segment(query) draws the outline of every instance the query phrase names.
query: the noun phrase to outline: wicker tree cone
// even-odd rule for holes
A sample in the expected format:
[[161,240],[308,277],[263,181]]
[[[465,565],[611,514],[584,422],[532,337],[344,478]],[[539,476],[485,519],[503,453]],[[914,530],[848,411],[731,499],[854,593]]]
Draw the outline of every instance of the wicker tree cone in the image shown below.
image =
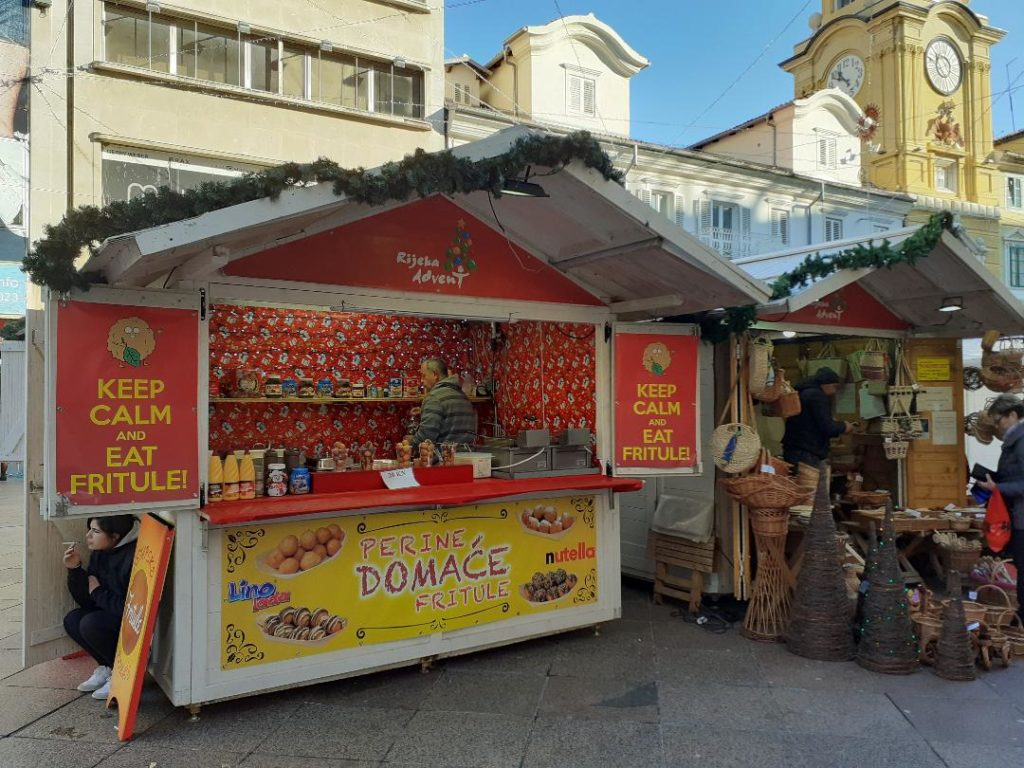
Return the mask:
[[857,663],[866,669],[887,674],[910,674],[919,668],[917,641],[910,616],[909,601],[899,575],[891,506],[886,512],[881,535],[868,558],[870,572],[866,574],[869,586],[864,603],[860,637],[856,658]]
[[821,472],[807,536],[806,550],[791,609],[786,641],[788,649],[796,655],[823,661],[846,661],[854,657],[854,649],[850,604],[847,594],[844,573],[836,542],[836,529],[828,499],[828,490],[824,489],[825,473]]
[[949,680],[966,681],[974,680],[976,676],[973,650],[966,624],[959,572],[950,572],[948,588],[950,598],[942,612],[942,628],[937,642],[934,668],[937,675]]
[[788,526],[789,510],[785,509],[750,509],[751,525],[754,532],[758,563],[751,595],[742,630],[743,634],[751,639],[764,642],[777,642],[782,640],[790,605],[790,591],[785,581],[784,547]]

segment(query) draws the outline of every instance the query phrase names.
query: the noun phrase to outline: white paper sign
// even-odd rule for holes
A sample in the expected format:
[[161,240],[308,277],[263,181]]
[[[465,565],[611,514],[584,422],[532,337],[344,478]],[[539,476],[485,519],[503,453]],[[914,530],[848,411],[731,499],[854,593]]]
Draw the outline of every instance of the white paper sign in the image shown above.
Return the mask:
[[380,474],[387,488],[392,490],[397,489],[419,487],[419,484],[414,475],[413,468],[409,467],[405,468],[382,471]]
[[947,411],[945,412],[933,412],[931,419],[931,435],[933,445],[956,445],[958,441],[958,431],[961,427],[954,411]]
[[954,411],[953,390],[951,386],[941,386],[931,385],[917,394],[916,405],[918,412]]

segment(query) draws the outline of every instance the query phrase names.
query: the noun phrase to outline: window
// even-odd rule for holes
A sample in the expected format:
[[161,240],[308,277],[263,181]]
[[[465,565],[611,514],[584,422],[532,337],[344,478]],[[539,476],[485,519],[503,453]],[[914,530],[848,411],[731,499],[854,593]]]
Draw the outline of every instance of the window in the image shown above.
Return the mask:
[[1008,208],[1016,209],[1020,209],[1024,208],[1024,177],[1018,176],[1007,176],[1007,193],[1006,204]]
[[825,226],[824,239],[828,242],[842,239],[843,235],[843,223],[842,219],[831,217],[825,217]]
[[852,4],[855,0],[836,0],[836,11]]
[[837,140],[834,135],[824,135],[819,132],[817,152],[817,169],[836,169]]
[[104,22],[104,42],[107,61],[166,72],[170,70],[170,47],[171,25],[169,21],[144,11],[139,12],[119,9],[107,11]]
[[453,83],[454,95],[454,102],[457,104],[464,104],[469,105],[471,102],[470,88],[468,84],[458,83]]
[[771,237],[774,242],[785,245],[788,245],[790,241],[790,233],[789,222],[790,212],[782,209],[772,208],[770,214],[770,221]]
[[567,108],[570,113],[592,116],[596,115],[596,80],[582,77],[578,75],[569,74],[567,86],[568,95],[567,102]]
[[958,165],[956,161],[935,159],[935,190],[947,192],[956,193],[958,188]]
[[1007,255],[1007,279],[1008,285],[1012,288],[1024,288],[1024,242],[1011,241],[1007,243],[1006,247]]
[[[139,67],[203,81],[243,87],[252,90],[327,103],[380,114],[418,118],[424,115],[424,76],[420,70],[343,54],[303,48],[296,44],[265,35],[242,36],[237,30],[216,27],[141,11],[125,10],[108,3],[104,11],[104,55],[107,62]],[[462,85],[463,103],[470,103],[469,85]]]
[[674,214],[673,207],[673,194],[665,192],[651,192],[650,206],[665,216],[670,217]]

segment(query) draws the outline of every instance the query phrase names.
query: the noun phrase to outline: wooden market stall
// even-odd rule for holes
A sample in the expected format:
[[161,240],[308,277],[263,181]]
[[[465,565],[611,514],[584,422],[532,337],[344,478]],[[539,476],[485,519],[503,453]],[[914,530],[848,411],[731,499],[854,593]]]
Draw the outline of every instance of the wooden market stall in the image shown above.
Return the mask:
[[[108,240],[85,266],[107,285],[50,299],[46,312],[46,402],[29,406],[33,418],[46,416],[46,454],[30,461],[48,523],[29,525],[29,551],[42,551],[78,529],[84,516],[117,512],[153,513],[175,527],[174,549],[149,669],[175,706],[187,706],[416,663],[614,619],[620,615],[618,493],[640,489],[645,474],[699,471],[697,340],[693,327],[658,328],[629,321],[765,301],[764,287],[596,171],[575,161],[559,168],[532,167],[536,195],[434,194],[370,206],[338,197],[323,183]],[[383,478],[421,398],[414,376],[424,356],[445,356],[471,391],[485,447],[502,476],[474,477],[474,466],[425,466]],[[208,497],[215,458],[275,446],[326,458],[340,442],[371,453],[366,471],[311,473],[312,493],[214,502]],[[34,662],[66,650],[58,628],[64,606],[60,562],[44,558],[28,562],[27,658]],[[458,150],[455,155],[482,162],[515,150],[527,132],[514,129]],[[541,427],[562,441],[551,446]]]
[[[947,529],[951,523],[937,511],[947,507],[965,508],[967,483],[964,438],[964,401],[961,339],[981,336],[989,328],[1016,335],[1024,329],[1024,310],[1018,300],[985,268],[958,233],[946,228],[930,253],[912,262],[877,268],[843,269],[798,286],[787,298],[760,306],[755,332],[773,339],[775,364],[792,384],[825,364],[837,370],[844,383],[833,404],[835,418],[858,423],[854,432],[832,441],[833,497],[848,500],[847,476],[865,491],[887,491],[895,505],[926,512],[923,520],[905,520],[904,555],[911,556],[934,531]],[[741,259],[737,263],[751,275],[770,283],[817,255],[825,258],[872,244],[872,238],[832,242],[827,249],[807,248]],[[767,445],[779,453],[784,422],[767,405],[754,408],[759,431]],[[884,377],[869,382],[857,365],[865,349],[880,350],[888,361]],[[868,518],[856,508],[879,503],[880,496],[865,503],[850,503],[852,530],[866,538]],[[919,231],[919,226],[885,233],[889,245],[898,246]],[[887,422],[894,422],[893,414],[907,416],[900,424],[913,423],[912,434],[889,434]],[[892,386],[905,386],[905,412],[895,405]]]

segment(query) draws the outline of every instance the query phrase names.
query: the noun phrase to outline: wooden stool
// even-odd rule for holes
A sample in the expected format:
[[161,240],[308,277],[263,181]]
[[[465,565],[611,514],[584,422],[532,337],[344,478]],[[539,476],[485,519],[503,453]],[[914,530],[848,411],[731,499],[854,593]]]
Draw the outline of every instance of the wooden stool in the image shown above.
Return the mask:
[[[648,554],[656,563],[654,587],[654,599],[656,604],[661,604],[663,596],[668,596],[688,602],[690,613],[699,613],[703,587],[703,574],[713,572],[714,540],[703,545],[684,538],[672,536],[651,531],[648,540]],[[674,567],[686,569],[690,572],[688,577],[678,575],[669,570]]]

